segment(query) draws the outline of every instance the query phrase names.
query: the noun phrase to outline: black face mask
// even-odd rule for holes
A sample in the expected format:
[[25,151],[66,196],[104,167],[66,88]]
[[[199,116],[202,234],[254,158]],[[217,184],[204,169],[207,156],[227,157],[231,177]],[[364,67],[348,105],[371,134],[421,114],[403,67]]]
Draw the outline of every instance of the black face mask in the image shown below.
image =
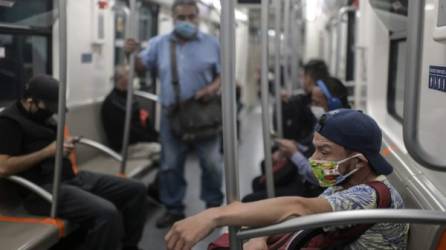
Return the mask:
[[53,112],[49,111],[50,110],[38,108],[38,110],[34,112],[28,111],[30,118],[38,122],[44,122],[50,118],[53,114]]

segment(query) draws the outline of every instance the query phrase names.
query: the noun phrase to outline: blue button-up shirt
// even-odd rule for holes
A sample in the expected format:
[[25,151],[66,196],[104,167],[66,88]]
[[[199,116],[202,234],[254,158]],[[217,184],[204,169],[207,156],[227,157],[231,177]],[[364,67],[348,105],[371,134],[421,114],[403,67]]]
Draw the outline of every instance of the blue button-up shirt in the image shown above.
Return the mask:
[[[206,85],[212,83],[216,76],[220,74],[220,49],[218,40],[215,37],[199,32],[196,38],[182,44],[177,43],[176,49],[177,65],[180,88],[181,96],[181,100],[185,100],[194,96],[197,91],[201,89]],[[163,106],[168,106],[176,102],[176,96],[172,84],[172,80],[170,56],[171,39],[177,39],[173,33],[168,34],[157,36],[149,41],[148,47],[139,54],[139,56],[146,68],[157,71],[161,84],[160,99]]]

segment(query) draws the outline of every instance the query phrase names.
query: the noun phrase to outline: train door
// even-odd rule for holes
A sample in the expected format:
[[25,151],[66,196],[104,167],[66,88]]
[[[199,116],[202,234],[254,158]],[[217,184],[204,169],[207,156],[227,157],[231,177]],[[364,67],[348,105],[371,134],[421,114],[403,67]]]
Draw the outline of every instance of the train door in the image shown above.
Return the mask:
[[11,1],[11,5],[4,6],[0,6],[0,107],[5,105],[18,98],[23,94],[25,84],[33,75],[40,74],[52,74],[52,55],[51,51],[52,43],[53,5],[53,0],[39,0],[30,2],[25,0]]
[[420,16],[421,21],[417,22],[413,21],[410,23],[408,51],[412,51],[407,59],[407,73],[404,108],[404,140],[409,153],[418,163],[432,170],[423,169],[423,173],[441,190],[443,197],[446,195],[444,181],[446,176],[437,171],[445,171],[446,165],[445,148],[446,135],[444,131],[446,120],[445,110],[446,102],[446,59],[444,55],[446,51],[446,28],[444,8],[446,2],[442,0],[427,0],[421,1],[423,5],[419,11],[414,13]]

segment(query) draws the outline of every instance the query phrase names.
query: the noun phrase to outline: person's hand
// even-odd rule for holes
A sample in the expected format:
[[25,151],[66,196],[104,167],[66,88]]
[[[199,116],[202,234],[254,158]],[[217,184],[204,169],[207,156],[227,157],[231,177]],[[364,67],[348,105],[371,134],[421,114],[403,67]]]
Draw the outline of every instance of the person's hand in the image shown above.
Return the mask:
[[[70,154],[74,149],[74,145],[76,141],[76,138],[70,137],[65,141],[64,142],[63,155],[66,156]],[[56,154],[57,148],[56,141],[53,142],[43,149],[47,157],[54,157]]]
[[294,141],[285,139],[277,139],[276,141],[279,147],[279,150],[284,153],[287,157],[291,157],[293,155],[297,152],[298,152],[297,144]]
[[268,250],[267,239],[266,237],[263,237],[259,238],[255,238],[250,240],[243,245],[243,250]]
[[189,250],[201,240],[211,233],[212,230],[216,228],[216,223],[213,214],[216,209],[209,209],[194,216],[185,219],[174,224],[170,230],[165,237],[166,245],[168,250]]
[[69,140],[64,142],[63,147],[63,156],[65,156],[65,157],[71,154],[71,153],[74,149],[75,147],[74,140],[72,139]]
[[199,90],[195,95],[195,99],[198,100],[202,99],[205,100],[211,97],[217,93],[218,89],[214,89],[212,85],[208,85],[210,86],[206,86]]
[[282,91],[280,94],[281,100],[286,103],[289,101],[290,95],[287,91]]
[[125,42],[124,49],[125,53],[130,54],[139,50],[140,46],[138,42],[134,39],[130,38],[128,40],[127,38]]

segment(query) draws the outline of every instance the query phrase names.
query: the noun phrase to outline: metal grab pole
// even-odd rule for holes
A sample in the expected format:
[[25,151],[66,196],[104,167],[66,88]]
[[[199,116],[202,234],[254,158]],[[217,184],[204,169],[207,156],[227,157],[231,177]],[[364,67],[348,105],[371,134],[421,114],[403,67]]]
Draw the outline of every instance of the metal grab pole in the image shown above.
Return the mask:
[[[222,10],[221,15],[221,41],[222,71],[221,77],[222,83],[223,132],[225,176],[226,182],[226,192],[228,204],[239,200],[238,157],[236,115],[236,104],[235,65],[235,5],[234,0],[222,0],[221,3]],[[230,239],[230,249],[238,250],[241,249],[241,242],[237,239],[236,235],[239,229],[236,227],[229,227]]]
[[275,90],[276,104],[275,102],[276,110],[276,123],[278,136],[283,139],[282,109],[281,94],[281,66],[280,68],[281,60],[281,55],[280,51],[281,45],[281,13],[281,1],[276,1],[275,4]]
[[[129,62],[130,65],[129,72],[127,92],[126,113],[125,118],[124,131],[121,156],[122,154],[122,159],[120,171],[120,175],[125,175],[126,171],[126,167],[128,156],[128,149],[130,134],[130,130],[132,114],[133,92],[134,92],[133,87],[133,83],[135,68],[135,62],[136,52],[130,53]],[[127,34],[129,38],[135,38],[137,34],[136,27],[136,21],[137,23],[136,14],[136,0],[130,0],[130,17],[129,21],[130,25],[129,26],[130,28]]]
[[262,0],[261,13],[261,78],[261,91],[263,130],[264,149],[265,159],[265,163],[267,187],[267,193],[269,198],[274,197],[274,184],[272,166],[271,143],[270,132],[269,107],[268,78],[268,14],[268,0]]
[[353,11],[356,11],[356,8],[353,6],[347,6],[342,8],[338,11],[337,24],[337,29],[336,54],[336,59],[335,66],[336,64],[335,71],[335,76],[339,78],[340,76],[340,65],[341,57],[342,45],[341,47],[343,30],[342,28],[343,24],[343,20],[342,20],[345,15],[346,14]]
[[63,160],[63,152],[65,119],[66,105],[66,94],[67,72],[67,0],[59,0],[59,49],[60,53],[59,60],[59,80],[58,107],[57,130],[56,151],[54,176],[53,185],[53,200],[51,208],[51,217],[54,218],[57,216],[57,211],[62,168]]
[[298,18],[298,16],[299,6],[293,5],[292,10],[291,17],[293,29],[291,29],[291,43],[292,47],[291,52],[292,50],[291,61],[291,76],[292,90],[298,89],[297,82],[299,75],[298,69],[299,67],[299,38],[300,24]]
[[285,0],[284,5],[284,49],[283,53],[284,59],[284,76],[286,87],[288,93],[291,93],[292,89],[292,88],[289,71],[290,69],[290,56],[289,58],[290,50],[290,43],[289,45],[290,37],[290,11],[291,7],[290,0]]

